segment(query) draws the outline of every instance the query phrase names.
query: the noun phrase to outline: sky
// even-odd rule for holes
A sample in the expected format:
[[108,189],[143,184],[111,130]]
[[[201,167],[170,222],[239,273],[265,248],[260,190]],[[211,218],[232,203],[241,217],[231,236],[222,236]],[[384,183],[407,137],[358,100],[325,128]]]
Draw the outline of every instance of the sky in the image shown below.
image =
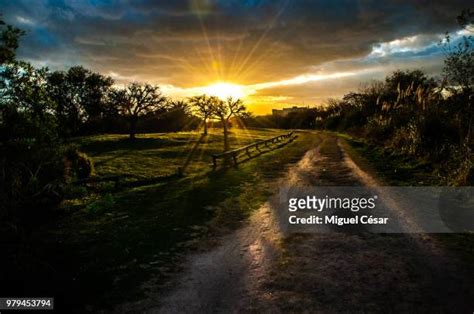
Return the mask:
[[0,11],[5,21],[27,31],[21,42],[17,57],[39,66],[47,66],[53,70],[64,70],[71,66],[79,65],[112,77],[118,86],[132,82],[145,82],[160,85],[165,96],[178,99],[205,93],[224,97],[229,95],[243,98],[249,109],[257,114],[268,114],[272,109],[296,105],[312,106],[325,103],[326,99],[342,97],[347,92],[356,90],[374,80],[382,79],[396,69],[418,68],[433,76],[439,76],[442,72],[444,53],[438,43],[448,31],[455,40],[465,34],[456,23],[456,16],[471,3],[459,0],[437,1],[420,0],[416,1],[390,0],[386,1],[356,0],[311,1],[297,0],[157,0],[0,0]]

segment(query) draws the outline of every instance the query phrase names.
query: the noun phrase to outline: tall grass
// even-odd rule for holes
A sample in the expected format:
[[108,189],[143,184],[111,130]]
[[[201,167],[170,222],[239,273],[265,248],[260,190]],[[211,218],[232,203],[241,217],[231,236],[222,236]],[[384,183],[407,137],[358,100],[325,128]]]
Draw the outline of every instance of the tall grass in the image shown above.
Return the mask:
[[447,85],[446,81],[438,82],[427,77],[420,71],[396,71],[383,82],[375,82],[356,93],[350,93],[340,100],[331,100],[326,107],[318,109],[317,127],[352,132],[364,137],[370,142],[416,158],[424,159],[436,165],[437,172],[444,178],[447,184],[458,185],[469,185],[473,183],[473,169],[472,110],[472,92],[468,90],[458,90]]

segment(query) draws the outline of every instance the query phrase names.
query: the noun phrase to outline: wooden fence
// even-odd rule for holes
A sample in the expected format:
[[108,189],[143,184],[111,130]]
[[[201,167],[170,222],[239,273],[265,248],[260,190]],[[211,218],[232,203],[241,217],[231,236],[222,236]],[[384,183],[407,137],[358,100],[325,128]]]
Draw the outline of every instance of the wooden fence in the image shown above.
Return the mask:
[[240,154],[246,154],[250,159],[252,156],[250,151],[255,150],[261,152],[260,148],[264,146],[269,149],[271,144],[279,143],[284,140],[289,138],[293,140],[293,132],[289,132],[289,133],[281,135],[275,136],[275,137],[253,143],[249,145],[232,150],[223,153],[217,154],[212,155],[213,163],[213,167],[216,168],[217,166],[217,159],[221,158],[222,159],[232,158],[234,165],[237,165],[237,160]]

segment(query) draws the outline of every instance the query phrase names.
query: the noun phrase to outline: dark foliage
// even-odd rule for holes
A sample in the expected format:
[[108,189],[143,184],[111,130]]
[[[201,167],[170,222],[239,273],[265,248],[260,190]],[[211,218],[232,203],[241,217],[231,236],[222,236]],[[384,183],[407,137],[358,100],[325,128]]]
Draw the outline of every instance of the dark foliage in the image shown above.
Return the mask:
[[106,99],[113,83],[112,79],[90,71],[79,66],[70,68],[67,72],[58,71],[47,74],[47,84],[46,89],[54,105],[54,113],[63,137],[94,133],[104,132],[105,130],[102,125],[102,120],[115,113],[114,109],[109,107],[110,103]]
[[292,112],[285,115],[276,115],[254,116],[249,115],[242,118],[243,124],[249,127],[270,128],[293,129],[314,129],[316,125],[317,111],[316,109],[309,109],[303,112]]
[[0,18],[0,64],[8,63],[14,61],[16,49],[18,48],[19,43],[19,39],[24,33],[24,31],[10,25],[6,25],[4,21]]
[[[447,85],[446,81],[438,82],[426,77],[420,70],[413,71],[396,71],[383,82],[376,82],[356,93],[351,93],[339,100],[330,100],[326,106],[317,109],[316,120],[317,128],[338,131],[350,132],[361,135],[374,144],[392,149],[414,157],[424,159],[438,166],[438,173],[447,179],[447,183],[459,185],[472,184],[473,159],[472,120],[472,90],[468,88],[459,88],[461,85]],[[463,72],[456,72],[455,76],[468,74]],[[466,79],[454,80],[453,84],[460,82]],[[450,68],[445,68],[445,72],[451,72]]]
[[161,93],[159,87],[148,84],[140,84],[135,82],[130,84],[125,88],[121,89],[112,89],[109,95],[109,102],[118,109],[116,110],[120,116],[125,117],[128,122],[130,139],[134,139],[137,131],[137,126],[140,118],[150,114],[157,113],[165,109],[166,99]]
[[64,154],[65,158],[64,157],[65,179],[69,182],[74,179],[78,179],[80,180],[88,178],[92,175],[94,170],[92,161],[85,153],[81,152],[74,146],[69,146],[66,150]]

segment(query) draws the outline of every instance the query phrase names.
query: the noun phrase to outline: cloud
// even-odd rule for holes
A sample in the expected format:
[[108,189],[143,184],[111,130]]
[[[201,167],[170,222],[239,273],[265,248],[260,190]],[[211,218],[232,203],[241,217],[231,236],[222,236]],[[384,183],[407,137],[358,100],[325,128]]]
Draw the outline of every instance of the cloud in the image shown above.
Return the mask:
[[398,53],[402,53],[409,52],[415,53],[423,51],[433,46],[444,37],[441,35],[415,35],[395,40],[374,45],[371,52],[368,57],[370,58],[372,57],[376,58]]
[[34,21],[28,18],[23,17],[21,16],[17,16],[16,19],[18,22],[18,23],[31,26],[36,24],[34,22]]
[[270,88],[283,86],[294,85],[299,85],[306,84],[312,82],[324,80],[338,79],[353,76],[359,75],[363,72],[367,72],[367,70],[361,70],[363,71],[351,72],[338,72],[323,74],[305,74],[297,76],[292,78],[279,81],[271,82],[260,83],[252,85],[251,84],[251,88],[257,90]]
[[[62,69],[78,63],[102,73],[116,73],[115,79],[121,84],[131,79],[145,81],[168,86],[168,90],[184,93],[197,86],[205,86],[216,81],[227,81],[254,87],[254,97],[268,91],[283,90],[289,94],[280,96],[296,101],[310,99],[293,96],[305,89],[309,95],[314,86],[323,86],[327,78],[336,86],[342,81],[357,84],[362,79],[377,78],[390,69],[408,66],[424,67],[433,73],[439,70],[440,54],[434,44],[445,31],[455,31],[457,27],[455,18],[463,8],[468,7],[469,2],[460,0],[418,1],[391,0],[387,1],[363,0],[337,0],[333,1],[313,0],[190,0],[186,1],[104,0],[60,0],[38,1],[19,0],[15,1],[0,1],[0,10],[7,21],[27,30],[18,52],[19,57],[55,69]],[[318,89],[318,94],[329,94]]]

